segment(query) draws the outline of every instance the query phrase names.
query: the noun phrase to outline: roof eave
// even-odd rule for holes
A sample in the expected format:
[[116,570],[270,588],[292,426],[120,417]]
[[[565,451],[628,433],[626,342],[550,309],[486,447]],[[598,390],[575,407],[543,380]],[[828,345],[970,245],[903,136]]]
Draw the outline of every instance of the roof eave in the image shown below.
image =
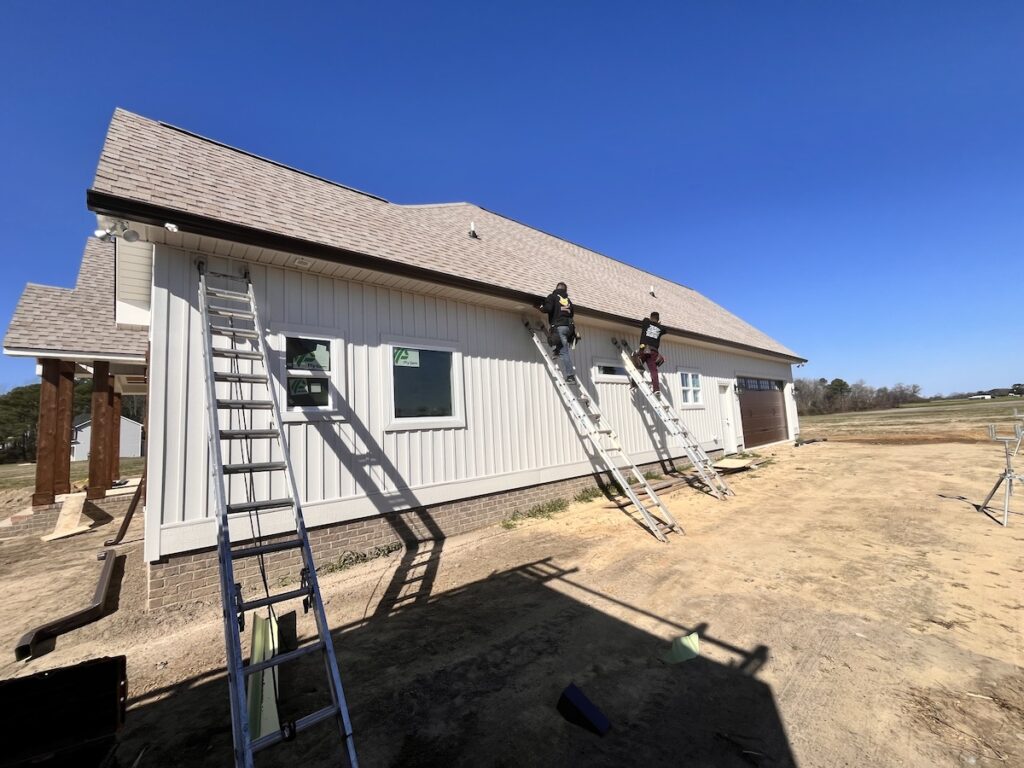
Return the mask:
[[58,359],[70,362],[86,362],[105,361],[130,364],[145,364],[146,360],[144,355],[114,353],[103,351],[65,350],[41,348],[10,346],[5,345],[2,350],[5,355],[13,357],[24,357],[40,359]]
[[[90,188],[87,192],[87,207],[94,213],[125,218],[142,223],[160,227],[169,222],[190,233],[342,264],[463,289],[532,305],[536,304],[539,296],[424,268],[400,263],[381,257],[280,234],[118,196]],[[673,335],[773,357],[791,363],[807,362],[805,359],[771,350],[667,326],[667,332]],[[642,322],[576,304],[579,314],[639,327]]]

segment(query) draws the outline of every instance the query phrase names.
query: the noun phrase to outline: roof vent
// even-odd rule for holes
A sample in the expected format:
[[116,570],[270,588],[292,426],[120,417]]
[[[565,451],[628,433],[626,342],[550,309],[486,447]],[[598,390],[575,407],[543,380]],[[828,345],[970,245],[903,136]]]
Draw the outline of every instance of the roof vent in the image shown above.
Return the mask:
[[656,297],[654,284],[653,286],[652,284],[649,289],[649,292],[652,297]]
[[469,228],[468,234],[470,238],[475,239],[480,239],[478,234],[475,228],[475,222],[471,221]]

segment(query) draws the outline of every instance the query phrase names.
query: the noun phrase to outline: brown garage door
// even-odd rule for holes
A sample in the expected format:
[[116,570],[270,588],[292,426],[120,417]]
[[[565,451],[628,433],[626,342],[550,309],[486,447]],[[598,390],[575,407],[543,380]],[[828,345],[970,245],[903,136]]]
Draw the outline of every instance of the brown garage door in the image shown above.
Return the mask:
[[752,447],[787,439],[788,432],[783,392],[783,382],[774,380],[747,378],[737,379],[745,448]]

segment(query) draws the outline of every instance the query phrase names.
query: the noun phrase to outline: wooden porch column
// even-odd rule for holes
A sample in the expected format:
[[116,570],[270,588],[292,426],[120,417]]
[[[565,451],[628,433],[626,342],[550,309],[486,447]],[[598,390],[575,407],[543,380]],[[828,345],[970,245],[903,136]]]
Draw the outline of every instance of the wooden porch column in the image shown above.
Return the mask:
[[60,373],[60,360],[44,358],[41,362],[42,370],[36,446],[36,474],[35,491],[32,497],[32,506],[53,504],[55,495],[55,483],[54,470],[57,445],[57,427],[58,393]]
[[122,408],[122,393],[116,390],[112,384],[111,388],[112,406],[110,430],[110,437],[111,449],[109,457],[110,473],[110,480],[111,484],[120,478],[119,464],[120,444],[120,431]]
[[66,494],[71,492],[70,474],[71,430],[73,411],[75,362],[61,362],[60,367],[60,375],[57,394],[56,433],[56,448],[54,458],[54,494]]
[[96,361],[94,365],[93,376],[93,389],[91,403],[91,416],[89,473],[87,500],[105,498],[105,491],[109,487],[110,473],[109,463],[110,439],[109,432],[111,404],[111,385],[108,362]]

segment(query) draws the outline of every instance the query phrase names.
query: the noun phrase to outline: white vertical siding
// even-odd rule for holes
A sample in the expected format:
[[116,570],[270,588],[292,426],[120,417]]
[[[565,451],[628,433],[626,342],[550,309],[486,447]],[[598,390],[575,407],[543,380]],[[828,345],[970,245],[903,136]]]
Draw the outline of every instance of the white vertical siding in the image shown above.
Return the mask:
[[[397,506],[432,503],[583,474],[590,466],[587,455],[517,313],[262,265],[249,265],[262,318],[270,335],[294,328],[332,338],[341,347],[339,387],[344,407],[332,417],[286,423],[291,455],[310,525],[364,516]],[[147,535],[147,558],[211,544],[201,327],[197,307],[198,273],[192,255],[159,245],[155,253],[150,445],[151,489],[147,520],[161,530]],[[463,355],[465,427],[388,431],[385,379],[391,366],[380,339],[391,335],[456,344]],[[671,341],[662,344],[666,387],[673,401],[679,403],[677,365],[701,371],[705,404],[681,413],[706,449],[721,448],[721,419],[717,383],[733,381],[738,372],[792,381],[789,365]],[[616,359],[611,331],[581,324],[583,339],[574,352],[578,374],[593,393],[627,449],[640,462],[680,452],[649,427],[625,383],[593,383],[590,375],[594,358]],[[259,478],[258,494],[283,495],[283,482]],[[271,460],[271,455],[243,456],[235,446],[224,460]],[[211,257],[210,269],[229,272],[233,264]],[[241,479],[236,477],[228,496],[245,498]],[[619,332],[632,339],[637,330],[623,327]]]

